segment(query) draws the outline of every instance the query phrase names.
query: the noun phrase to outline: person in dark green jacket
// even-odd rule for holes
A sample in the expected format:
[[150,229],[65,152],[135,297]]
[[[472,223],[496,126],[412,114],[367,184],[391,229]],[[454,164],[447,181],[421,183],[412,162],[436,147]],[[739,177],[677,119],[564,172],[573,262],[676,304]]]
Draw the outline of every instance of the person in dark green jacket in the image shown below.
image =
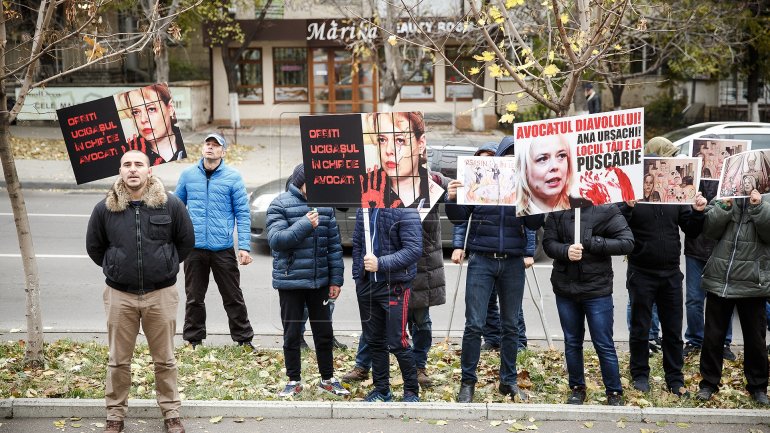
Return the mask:
[[770,294],[770,202],[770,197],[761,195],[755,188],[748,198],[714,200],[706,210],[703,232],[705,236],[718,241],[705,267],[702,282],[703,289],[707,292],[704,337],[700,361],[700,373],[702,378],[696,398],[707,401],[717,392],[721,377],[722,363],[722,347],[733,310],[737,308],[744,339],[744,372],[747,383],[746,387],[753,400],[762,405],[768,405],[768,358],[765,346],[767,319],[765,313],[765,303]]

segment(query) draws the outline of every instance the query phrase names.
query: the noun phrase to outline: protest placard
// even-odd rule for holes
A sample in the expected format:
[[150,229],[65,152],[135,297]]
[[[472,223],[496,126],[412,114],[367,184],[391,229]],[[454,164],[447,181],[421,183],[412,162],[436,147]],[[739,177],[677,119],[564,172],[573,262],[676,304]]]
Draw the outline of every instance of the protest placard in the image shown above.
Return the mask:
[[517,215],[522,216],[562,210],[573,208],[632,200],[641,195],[643,167],[642,161],[643,119],[643,108],[520,123],[514,127],[517,181],[516,198]]
[[722,198],[748,197],[755,188],[762,194],[770,193],[770,150],[755,150],[753,151],[747,151],[726,157],[724,161],[719,182],[717,197]]
[[515,169],[516,161],[512,158],[476,156],[459,156],[457,166],[458,179],[464,184],[457,190],[457,200],[458,204],[477,205],[492,205],[515,206],[515,194],[516,176]]
[[692,157],[644,157],[644,172],[642,194],[637,201],[658,204],[694,204],[701,173],[701,159]]
[[731,156],[745,151],[751,149],[751,140],[740,140],[709,138],[702,139],[693,139],[690,144],[690,155],[702,159],[701,179],[708,180],[719,180],[721,177],[721,171],[723,166],[724,160]]
[[155,165],[184,158],[186,154],[180,130],[176,125],[176,119],[171,95],[166,84],[156,84],[111,96],[63,108],[57,110],[57,115],[77,183],[80,184],[117,175],[122,155],[129,150],[138,150],[147,154],[151,165]]
[[436,201],[432,198],[441,196],[429,181],[427,164],[425,128],[422,112],[394,112],[341,115],[299,116],[309,204],[324,206],[378,208],[410,207],[422,210],[431,208]]

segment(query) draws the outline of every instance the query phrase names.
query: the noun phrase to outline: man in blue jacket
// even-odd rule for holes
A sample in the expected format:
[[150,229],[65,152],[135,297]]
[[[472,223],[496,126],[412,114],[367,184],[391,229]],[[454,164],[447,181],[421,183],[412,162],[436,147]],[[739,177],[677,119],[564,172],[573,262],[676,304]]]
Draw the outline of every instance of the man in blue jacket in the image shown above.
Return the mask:
[[[516,365],[518,338],[516,319],[522,303],[525,278],[524,258],[527,242],[525,227],[535,230],[543,225],[544,215],[536,215],[519,218],[515,216],[516,208],[501,206],[464,206],[447,203],[446,210],[449,219],[456,224],[466,223],[469,216],[473,216],[469,229],[467,250],[469,254],[466,287],[466,322],[463,337],[461,358],[462,380],[457,402],[472,402],[477,380],[476,371],[480,355],[481,338],[486,319],[492,288],[496,288],[499,296],[502,327],[500,381],[499,390],[502,394],[523,399],[528,397],[518,388]],[[509,136],[501,141],[496,156],[513,156],[514,138]],[[452,181],[448,190],[448,203],[455,202],[459,181]]]
[[422,229],[418,211],[412,208],[394,208],[390,209],[369,209],[369,228],[371,245],[367,249],[363,211],[358,209],[353,237],[353,277],[355,281],[363,332],[367,339],[372,360],[372,371],[374,388],[364,399],[370,402],[386,402],[393,399],[389,383],[389,352],[394,354],[399,364],[404,382],[404,402],[419,402],[419,389],[415,361],[407,334],[407,321],[409,300],[412,284],[417,272],[417,263],[422,254]]
[[[202,151],[203,155],[199,163],[186,169],[180,177],[175,193],[187,206],[194,227],[196,247],[184,263],[186,298],[185,320],[182,337],[196,348],[206,337],[206,320],[205,297],[208,286],[210,272],[212,272],[222,297],[232,339],[240,345],[252,347],[253,330],[249,320],[240,284],[240,273],[237,264],[248,265],[252,260],[250,256],[250,217],[247,192],[239,172],[225,164],[223,158],[226,152],[227,142],[221,134],[211,133],[206,136]],[[236,260],[234,248],[233,233],[237,223],[239,256]]]

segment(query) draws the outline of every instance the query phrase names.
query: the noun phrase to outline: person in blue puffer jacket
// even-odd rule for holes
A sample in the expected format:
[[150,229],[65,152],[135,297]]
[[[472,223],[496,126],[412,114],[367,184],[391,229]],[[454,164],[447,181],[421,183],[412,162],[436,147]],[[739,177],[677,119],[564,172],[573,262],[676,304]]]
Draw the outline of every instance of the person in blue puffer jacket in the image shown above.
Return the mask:
[[311,209],[307,205],[304,168],[300,163],[294,170],[288,190],[275,198],[268,208],[266,219],[267,235],[273,258],[273,287],[278,290],[284,334],[283,347],[286,371],[289,381],[279,396],[284,397],[294,396],[302,390],[301,377],[301,350],[300,345],[304,323],[304,310],[307,306],[321,379],[319,389],[339,396],[350,395],[333,376],[333,332],[329,301],[339,296],[343,282],[344,269],[342,247],[334,209],[326,207]]
[[404,382],[403,402],[419,402],[419,389],[415,360],[407,334],[407,319],[411,285],[417,273],[417,264],[422,255],[423,247],[422,227],[418,212],[415,208],[369,209],[369,229],[371,246],[367,248],[363,211],[358,209],[353,237],[353,277],[356,283],[356,289],[363,332],[367,339],[372,360],[373,390],[367,394],[364,401],[375,402],[391,401],[393,397],[390,390],[389,377],[389,352],[394,354],[399,364]]
[[[240,284],[240,273],[237,264],[248,265],[252,260],[250,253],[250,215],[247,192],[239,172],[224,163],[227,143],[223,135],[212,133],[205,138],[202,151],[203,156],[198,163],[184,170],[178,182],[175,193],[187,206],[194,227],[195,237],[195,249],[184,262],[186,302],[183,338],[195,348],[206,338],[206,320],[205,297],[209,281],[209,275],[212,271],[227,314],[231,338],[240,345],[244,345],[252,348],[253,330],[249,320]],[[238,259],[235,254],[233,234],[237,223],[238,237]]]
[[[455,224],[464,224],[472,214],[469,230],[467,249],[469,258],[466,285],[466,322],[463,336],[461,360],[461,385],[456,401],[464,403],[472,402],[477,380],[476,370],[480,356],[481,339],[492,289],[496,286],[499,296],[502,327],[500,381],[499,390],[502,394],[523,399],[528,397],[518,388],[516,364],[518,337],[516,318],[521,307],[525,279],[524,264],[527,242],[525,226],[534,231],[543,225],[544,215],[535,215],[518,218],[514,207],[498,206],[472,206],[452,204],[456,201],[457,187],[463,184],[458,181],[451,181],[447,192],[448,200],[446,207],[447,216]],[[498,147],[496,156],[513,156],[514,138],[507,135]]]

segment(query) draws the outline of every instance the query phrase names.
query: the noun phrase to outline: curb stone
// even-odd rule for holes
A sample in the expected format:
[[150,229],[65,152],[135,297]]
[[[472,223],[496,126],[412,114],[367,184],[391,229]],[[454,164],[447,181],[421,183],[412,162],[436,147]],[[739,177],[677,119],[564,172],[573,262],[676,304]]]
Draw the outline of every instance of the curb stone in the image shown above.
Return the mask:
[[[375,419],[408,417],[415,419],[476,420],[534,419],[538,421],[615,421],[623,419],[629,422],[651,422],[664,421],[669,423],[684,422],[719,424],[755,424],[766,423],[770,417],[770,411],[759,409],[652,408],[642,408],[634,406],[611,407],[596,405],[573,406],[569,405],[484,403],[461,404],[457,403],[374,403],[352,402],[236,401],[208,401],[191,400],[183,402],[181,413],[184,418],[239,417],[340,419]],[[99,418],[105,416],[104,399],[32,399],[20,398],[16,399],[0,399],[0,418],[64,418],[68,417]],[[159,416],[159,409],[154,399],[129,399],[129,413],[132,418],[152,418]]]

